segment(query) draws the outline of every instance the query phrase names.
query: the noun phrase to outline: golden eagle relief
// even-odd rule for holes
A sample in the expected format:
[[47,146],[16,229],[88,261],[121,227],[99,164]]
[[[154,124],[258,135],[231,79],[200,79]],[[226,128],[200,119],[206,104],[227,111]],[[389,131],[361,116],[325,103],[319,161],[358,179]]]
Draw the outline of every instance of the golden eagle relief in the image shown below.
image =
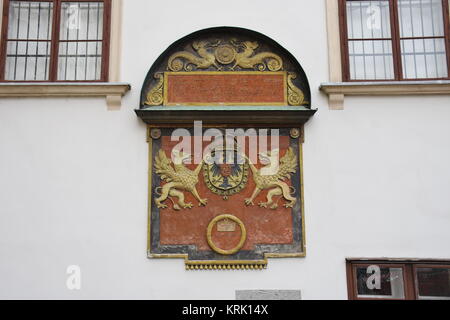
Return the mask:
[[[163,150],[159,150],[155,158],[155,171],[166,184],[156,189],[156,193],[160,196],[155,201],[157,207],[163,209],[169,207],[163,202],[169,199],[173,202],[173,210],[190,209],[193,207],[193,203],[186,203],[183,191],[191,192],[194,197],[199,201],[199,206],[206,206],[207,200],[200,197],[196,188],[198,181],[198,176],[203,166],[203,162],[198,165],[195,170],[190,170],[184,164],[191,159],[191,155],[176,150],[172,150],[174,163],[168,158]],[[178,198],[177,202],[173,201],[173,197]]]
[[278,202],[280,198],[275,202],[273,198],[277,196],[282,196],[287,202],[284,206],[287,208],[293,208],[296,203],[297,199],[292,196],[292,188],[283,180],[290,179],[291,175],[295,173],[297,169],[297,157],[294,153],[293,149],[289,148],[284,156],[278,162],[279,156],[279,150],[273,150],[269,152],[259,154],[259,159],[265,166],[258,170],[250,160],[249,163],[253,176],[256,187],[251,197],[245,200],[245,204],[248,206],[254,205],[253,200],[264,190],[268,190],[267,197],[267,202],[258,203],[260,207],[273,209],[274,210],[278,208]]

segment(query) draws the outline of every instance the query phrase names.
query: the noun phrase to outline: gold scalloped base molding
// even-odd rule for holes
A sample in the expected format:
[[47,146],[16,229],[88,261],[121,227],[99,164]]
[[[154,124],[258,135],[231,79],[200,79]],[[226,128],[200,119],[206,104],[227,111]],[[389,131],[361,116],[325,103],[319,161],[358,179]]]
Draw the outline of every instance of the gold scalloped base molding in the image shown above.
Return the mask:
[[260,260],[256,261],[185,261],[186,270],[262,270],[267,269],[267,264],[268,266],[267,260]]

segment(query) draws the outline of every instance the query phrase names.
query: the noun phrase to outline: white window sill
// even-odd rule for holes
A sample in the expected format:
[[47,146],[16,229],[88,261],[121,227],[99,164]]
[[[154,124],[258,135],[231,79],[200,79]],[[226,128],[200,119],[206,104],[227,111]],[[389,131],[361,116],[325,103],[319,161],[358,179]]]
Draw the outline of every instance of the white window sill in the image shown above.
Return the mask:
[[406,95],[450,95],[450,80],[430,80],[428,81],[401,81],[355,82],[338,82],[322,83],[319,89],[329,96],[329,107],[333,110],[344,110],[344,96],[357,96]]
[[21,97],[105,97],[108,107],[113,109],[120,108],[122,98],[131,88],[130,84],[122,83],[88,82],[80,83],[57,82],[51,83],[30,83],[6,82],[4,83],[0,83],[0,98]]

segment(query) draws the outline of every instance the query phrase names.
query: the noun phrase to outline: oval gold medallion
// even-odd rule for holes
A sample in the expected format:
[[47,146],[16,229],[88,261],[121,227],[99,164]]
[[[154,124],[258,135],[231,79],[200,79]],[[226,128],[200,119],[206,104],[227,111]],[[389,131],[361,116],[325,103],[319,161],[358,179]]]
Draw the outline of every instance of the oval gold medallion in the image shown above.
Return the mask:
[[236,51],[232,46],[228,45],[221,45],[215,50],[215,54],[216,60],[220,63],[224,65],[232,63],[235,59],[236,55]]

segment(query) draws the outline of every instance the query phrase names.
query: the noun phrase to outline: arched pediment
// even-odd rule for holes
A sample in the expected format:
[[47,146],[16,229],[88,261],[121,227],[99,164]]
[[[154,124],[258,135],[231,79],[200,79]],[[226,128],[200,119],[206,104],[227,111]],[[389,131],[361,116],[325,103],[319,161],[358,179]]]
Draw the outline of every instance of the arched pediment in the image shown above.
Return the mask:
[[[170,123],[171,111],[175,112],[178,118],[187,122],[193,120],[192,116],[210,123],[217,116],[225,122],[241,121],[250,115],[257,117],[260,124],[270,120],[284,122],[283,116],[304,124],[315,112],[311,107],[311,96],[309,84],[305,72],[295,57],[275,41],[264,35],[247,29],[228,27],[216,27],[195,32],[175,42],[159,56],[150,69],[143,84],[138,115],[148,123]],[[275,113],[279,114],[274,118]]]

